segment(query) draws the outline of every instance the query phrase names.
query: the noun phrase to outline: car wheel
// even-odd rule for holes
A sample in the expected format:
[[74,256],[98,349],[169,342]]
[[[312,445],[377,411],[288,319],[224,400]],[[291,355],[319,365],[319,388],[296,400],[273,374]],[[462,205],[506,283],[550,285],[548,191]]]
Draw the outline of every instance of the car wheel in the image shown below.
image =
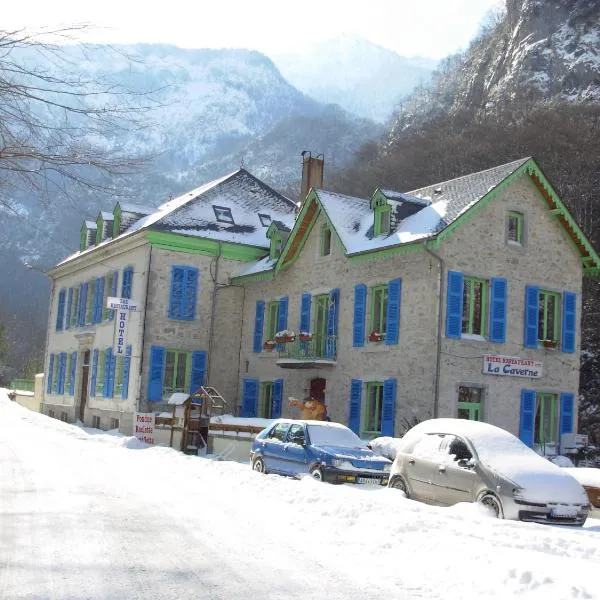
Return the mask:
[[261,473],[266,474],[266,471],[263,459],[260,457],[256,457],[258,458],[255,458],[252,464],[252,469],[257,472]]
[[480,498],[479,502],[491,512],[497,518],[503,518],[503,514],[501,502],[497,497],[492,494],[485,494]]
[[404,479],[400,476],[395,476],[391,478],[389,484],[388,482],[388,487],[399,490],[404,493],[405,497],[409,499],[409,493],[408,488]]
[[322,470],[318,467],[314,467],[310,470],[310,474],[315,480],[319,481],[323,481],[323,475]]

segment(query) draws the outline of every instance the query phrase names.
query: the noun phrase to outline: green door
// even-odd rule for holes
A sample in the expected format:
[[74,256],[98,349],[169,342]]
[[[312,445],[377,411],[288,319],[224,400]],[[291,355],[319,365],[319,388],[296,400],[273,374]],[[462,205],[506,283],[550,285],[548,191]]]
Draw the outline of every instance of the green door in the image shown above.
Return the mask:
[[329,301],[329,295],[325,294],[326,295],[320,295],[315,297],[314,336],[315,348],[316,356],[321,357],[326,356],[327,325]]

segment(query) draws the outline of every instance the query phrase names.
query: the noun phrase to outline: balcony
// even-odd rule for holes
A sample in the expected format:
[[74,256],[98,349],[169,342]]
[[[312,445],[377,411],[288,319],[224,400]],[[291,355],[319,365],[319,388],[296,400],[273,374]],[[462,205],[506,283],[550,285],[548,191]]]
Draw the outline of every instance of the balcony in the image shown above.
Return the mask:
[[302,341],[297,337],[295,341],[286,343],[279,346],[282,349],[278,351],[277,365],[283,368],[301,369],[327,367],[335,366],[337,357],[337,340],[335,336],[315,336],[309,341]]

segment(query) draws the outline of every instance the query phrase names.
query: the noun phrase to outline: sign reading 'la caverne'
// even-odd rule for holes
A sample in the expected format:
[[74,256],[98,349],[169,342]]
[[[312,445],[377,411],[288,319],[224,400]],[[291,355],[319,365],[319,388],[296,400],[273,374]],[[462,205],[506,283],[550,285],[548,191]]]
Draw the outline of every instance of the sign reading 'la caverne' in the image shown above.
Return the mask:
[[515,357],[492,355],[483,355],[483,373],[490,375],[536,378],[541,378],[543,374],[543,362]]

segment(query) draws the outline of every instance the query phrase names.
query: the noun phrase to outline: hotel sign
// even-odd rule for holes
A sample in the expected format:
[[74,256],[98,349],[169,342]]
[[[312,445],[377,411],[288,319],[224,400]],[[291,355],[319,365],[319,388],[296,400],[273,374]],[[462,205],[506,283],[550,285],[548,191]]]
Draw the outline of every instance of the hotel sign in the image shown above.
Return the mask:
[[541,378],[543,374],[543,362],[516,357],[493,355],[483,355],[483,373],[489,375],[532,378]]

